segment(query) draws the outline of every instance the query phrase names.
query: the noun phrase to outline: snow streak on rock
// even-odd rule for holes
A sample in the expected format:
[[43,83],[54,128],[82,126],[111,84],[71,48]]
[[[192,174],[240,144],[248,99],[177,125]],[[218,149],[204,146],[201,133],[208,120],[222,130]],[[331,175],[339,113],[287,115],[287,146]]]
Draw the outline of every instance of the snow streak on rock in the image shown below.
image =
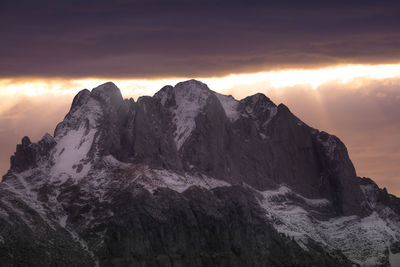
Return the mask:
[[91,167],[90,163],[90,159],[87,158],[87,155],[92,147],[96,131],[96,129],[90,129],[88,133],[86,129],[82,127],[77,130],[71,130],[64,136],[59,140],[53,153],[53,157],[54,165],[52,168],[51,176],[60,176],[65,175],[69,176],[82,177],[86,176]]
[[206,102],[210,94],[210,90],[208,89],[206,85],[196,81],[189,81],[189,82],[177,84],[174,89],[176,106],[173,111],[174,118],[173,121],[176,125],[176,129],[174,138],[178,149],[180,149],[195,127],[195,119],[202,110],[206,104]]
[[232,122],[236,121],[240,116],[240,114],[237,109],[239,102],[230,95],[224,95],[217,93],[215,93],[223,107],[225,112],[227,116],[230,120]]

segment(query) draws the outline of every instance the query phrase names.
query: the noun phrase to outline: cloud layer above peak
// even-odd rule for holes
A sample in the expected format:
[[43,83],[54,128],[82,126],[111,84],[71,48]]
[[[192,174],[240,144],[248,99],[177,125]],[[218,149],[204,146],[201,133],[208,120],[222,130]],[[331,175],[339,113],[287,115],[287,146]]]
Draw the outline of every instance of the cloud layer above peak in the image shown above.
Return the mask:
[[2,37],[0,44],[0,78],[15,77],[107,77],[115,78],[173,77],[204,77],[282,68],[316,67],[348,63],[387,63],[400,62],[400,41],[398,13],[400,6],[398,1],[295,1],[201,1],[197,2],[152,0],[148,1],[93,1],[89,0],[79,1],[15,1],[5,0],[0,3],[0,26]]

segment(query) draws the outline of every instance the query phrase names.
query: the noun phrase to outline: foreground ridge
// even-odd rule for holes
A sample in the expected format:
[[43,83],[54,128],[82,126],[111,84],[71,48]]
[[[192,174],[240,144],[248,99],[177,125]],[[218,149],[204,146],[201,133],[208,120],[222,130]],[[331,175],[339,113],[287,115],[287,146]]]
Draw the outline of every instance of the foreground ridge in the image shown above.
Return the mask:
[[188,80],[173,86],[165,86],[152,97],[144,96],[136,100],[123,98],[119,89],[111,81],[90,90],[84,89],[75,96],[69,112],[57,126],[53,136],[46,134],[38,143],[32,143],[28,137],[24,137],[11,158],[10,169],[0,184],[0,239],[0,260],[7,266],[51,266],[55,264],[79,266],[241,266],[265,265],[286,266],[351,266],[356,263],[365,266],[398,266],[400,262],[400,199],[381,189],[369,178],[358,178],[345,146],[337,137],[308,126],[299,119],[283,104],[276,105],[263,94],[252,95],[241,100],[214,92],[205,84],[196,80]]

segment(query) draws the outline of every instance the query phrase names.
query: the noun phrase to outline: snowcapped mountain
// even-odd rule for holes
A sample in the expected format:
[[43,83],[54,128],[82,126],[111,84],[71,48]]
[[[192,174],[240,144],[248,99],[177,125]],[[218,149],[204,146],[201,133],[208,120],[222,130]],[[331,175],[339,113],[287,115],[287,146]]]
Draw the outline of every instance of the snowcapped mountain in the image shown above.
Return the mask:
[[218,94],[199,81],[191,80],[163,88],[152,97],[141,97],[136,101],[123,98],[118,88],[112,83],[106,83],[90,91],[86,89],[76,94],[70,110],[62,122],[57,125],[53,136],[46,134],[38,143],[31,143],[28,137],[24,137],[11,158],[11,166],[0,185],[0,266],[355,266],[400,266],[400,199],[381,189],[370,179],[358,177],[343,143],[336,137],[309,127],[299,119],[283,104],[277,106],[263,94],[257,94],[238,101],[231,96]]

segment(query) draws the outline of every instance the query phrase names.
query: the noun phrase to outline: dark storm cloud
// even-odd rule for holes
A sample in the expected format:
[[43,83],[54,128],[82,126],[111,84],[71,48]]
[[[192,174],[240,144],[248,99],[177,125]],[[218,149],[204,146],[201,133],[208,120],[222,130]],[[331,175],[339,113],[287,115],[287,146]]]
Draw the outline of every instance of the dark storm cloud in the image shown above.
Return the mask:
[[122,77],[190,76],[222,75],[233,72],[250,72],[274,68],[317,66],[341,63],[376,63],[400,61],[399,2],[391,1],[201,1],[189,3],[185,1],[13,1],[0,2],[0,77],[31,76],[42,76],[82,77],[93,76]]

